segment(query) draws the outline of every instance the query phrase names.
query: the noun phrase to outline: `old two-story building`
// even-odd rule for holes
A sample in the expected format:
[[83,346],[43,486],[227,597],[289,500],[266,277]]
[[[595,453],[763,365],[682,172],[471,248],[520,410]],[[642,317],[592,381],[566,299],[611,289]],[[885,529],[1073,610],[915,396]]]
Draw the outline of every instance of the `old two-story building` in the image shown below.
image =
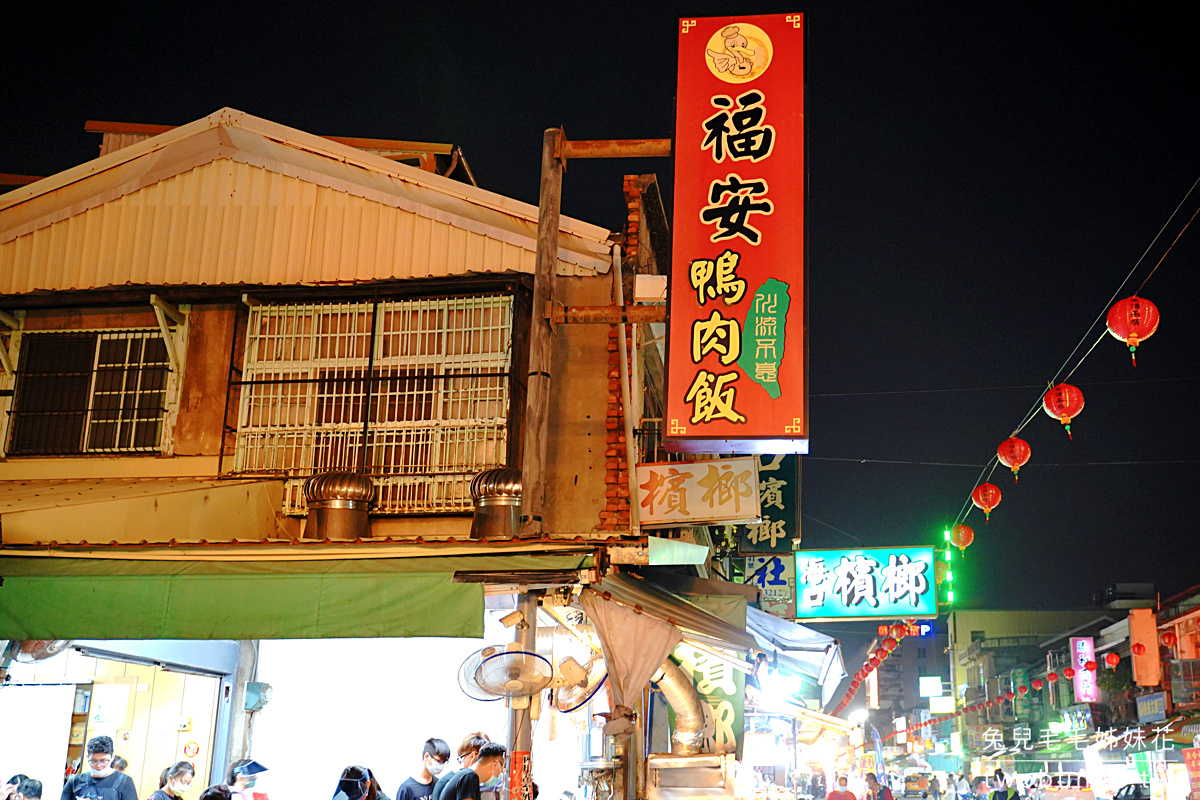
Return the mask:
[[[472,479],[491,470],[520,468],[526,436],[531,326],[542,319],[532,305],[539,209],[460,181],[459,150],[407,142],[329,139],[226,108],[179,128],[106,127],[100,157],[0,197],[0,638],[24,642],[25,676],[46,691],[23,705],[70,743],[68,768],[92,733],[109,732],[133,762],[141,793],[153,791],[159,768],[181,757],[195,761],[199,780],[220,778],[228,761],[248,752],[252,719],[269,699],[256,672],[262,642],[485,636],[485,599],[541,588],[564,602],[603,578],[602,599],[670,622],[688,642],[737,667],[763,646],[745,631],[746,592],[736,592],[734,625],[665,590],[640,588],[635,575],[614,575],[612,564],[693,564],[704,573],[707,533],[645,537],[631,519],[628,437],[638,429],[637,461],[662,458],[655,432],[663,377],[661,327],[629,325],[625,366],[616,325],[559,324],[553,330],[541,532],[473,539]],[[621,234],[563,216],[557,234],[555,306],[610,306],[632,289],[632,274],[661,272],[650,242],[666,230],[652,177],[626,180],[629,223]],[[421,702],[452,709],[452,698],[420,696],[421,673],[387,668],[391,656],[364,643],[348,650],[373,656],[365,673],[339,652],[274,648],[272,664],[312,701],[342,698],[358,707],[394,671],[395,703],[426,720]],[[334,500],[371,505],[366,527],[349,533],[310,514],[304,484],[315,476],[344,476],[321,484]],[[411,665],[442,678],[459,664],[413,659]],[[809,673],[824,676],[833,656],[818,655]],[[420,741],[432,732],[405,729],[387,735]],[[61,754],[50,753],[44,770],[61,770]],[[40,660],[71,642],[65,657]],[[592,737],[586,714],[577,733]]]

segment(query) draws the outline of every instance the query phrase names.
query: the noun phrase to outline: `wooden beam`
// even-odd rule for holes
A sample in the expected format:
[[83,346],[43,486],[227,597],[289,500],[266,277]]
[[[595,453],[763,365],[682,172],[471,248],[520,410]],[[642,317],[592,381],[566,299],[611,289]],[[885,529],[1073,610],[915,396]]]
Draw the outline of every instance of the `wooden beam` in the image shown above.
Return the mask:
[[18,174],[0,173],[0,186],[22,186],[34,183],[43,179],[43,176],[38,176]]
[[642,157],[670,157],[672,153],[672,139],[626,139],[624,140],[599,140],[569,141],[565,143],[565,158],[619,158]]
[[522,497],[520,538],[540,537],[542,531],[548,431],[549,399],[551,390],[552,348],[554,333],[547,313],[554,295],[553,290],[558,258],[558,242],[563,165],[563,130],[547,129],[543,135],[539,204],[539,213],[529,346],[529,360],[522,460]]
[[572,306],[554,305],[551,314],[551,321],[556,324],[607,324],[666,322],[666,305],[587,306]]

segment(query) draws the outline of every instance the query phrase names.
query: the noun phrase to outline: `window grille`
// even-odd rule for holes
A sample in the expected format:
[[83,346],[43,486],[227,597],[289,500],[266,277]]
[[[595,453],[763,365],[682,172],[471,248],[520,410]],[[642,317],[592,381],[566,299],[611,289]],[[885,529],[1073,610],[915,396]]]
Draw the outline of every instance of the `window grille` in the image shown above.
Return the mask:
[[505,465],[510,392],[512,299],[507,295],[333,304],[258,305],[250,309],[240,400],[233,472],[286,474],[285,513],[304,514],[303,480],[312,474],[332,470],[358,470],[366,457],[365,471],[377,486],[376,514],[470,511],[469,481],[477,472]]
[[113,331],[75,331],[63,333],[22,333],[10,424],[8,455],[65,455],[95,453],[162,452],[166,447],[169,415],[177,382],[172,379],[166,348],[159,330],[121,330]]

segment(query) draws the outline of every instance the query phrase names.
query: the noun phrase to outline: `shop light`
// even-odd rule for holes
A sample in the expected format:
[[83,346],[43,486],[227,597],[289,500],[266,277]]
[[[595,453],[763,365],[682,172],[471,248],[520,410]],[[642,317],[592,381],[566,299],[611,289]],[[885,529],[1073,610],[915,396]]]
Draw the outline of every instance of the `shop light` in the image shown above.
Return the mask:
[[946,580],[952,583],[954,579],[952,570],[947,570],[946,575]]
[[951,553],[950,549],[948,549],[944,551],[944,561],[949,562],[951,561]]
[[950,589],[947,593],[947,601],[952,603],[953,601],[954,603],[954,591]]
[[951,532],[948,528],[944,532],[944,541],[950,542],[951,538]]

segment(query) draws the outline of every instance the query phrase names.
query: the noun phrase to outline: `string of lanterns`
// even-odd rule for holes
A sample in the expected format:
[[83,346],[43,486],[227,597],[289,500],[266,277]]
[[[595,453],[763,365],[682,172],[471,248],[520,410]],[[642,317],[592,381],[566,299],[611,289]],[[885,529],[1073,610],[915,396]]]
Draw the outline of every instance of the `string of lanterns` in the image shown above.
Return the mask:
[[[1158,329],[1161,316],[1155,303],[1135,295],[1113,303],[1106,316],[1106,330],[1109,335],[1123,342],[1129,347],[1133,363],[1136,368],[1136,351],[1140,344],[1150,338]],[[997,463],[1009,468],[1017,485],[1020,469],[1030,461],[1033,452],[1030,444],[1017,436],[1036,416],[1036,412],[1031,412],[1012,434],[999,445],[995,455],[983,469],[988,478],[973,488],[969,502],[984,513],[985,524],[989,523],[991,513],[1001,503],[1002,493],[999,487],[990,482],[990,470]],[[1044,412],[1061,423],[1069,439],[1073,439],[1072,423],[1085,407],[1085,397],[1079,388],[1064,381],[1050,386],[1041,397],[1041,406]],[[951,529],[950,542],[962,552],[974,541],[974,531],[965,524],[966,512]],[[1076,365],[1076,370],[1087,354]]]
[[[1027,695],[1030,690],[1039,691],[1058,682],[1060,678],[1070,680],[1075,678],[1077,671],[1071,667],[1066,667],[1059,672],[1049,671],[1044,681],[1040,678],[1035,678],[1027,684],[1019,685],[1010,690],[997,694],[995,698],[969,704],[951,713],[937,715],[902,730],[887,734],[885,740],[902,733],[915,733],[921,729],[960,717],[964,714],[985,711],[1003,703]],[[835,716],[843,710],[857,692],[858,685],[857,681],[852,681],[850,690],[833,713]],[[1177,642],[1177,635],[1170,630],[1160,634],[1159,641],[1162,646],[1173,649]],[[1120,663],[1120,657],[1115,652],[1110,652],[1104,657],[1105,665],[1114,671]],[[1099,667],[1096,661],[1088,660],[1082,666],[1083,670],[1095,673]],[[1143,643],[1135,643],[1131,648],[1134,655],[1143,655],[1147,649]],[[883,645],[889,654],[895,646],[895,639],[889,638],[884,640]],[[892,632],[899,628],[903,631],[906,626],[892,626]],[[887,647],[889,641],[893,643],[891,648]]]

